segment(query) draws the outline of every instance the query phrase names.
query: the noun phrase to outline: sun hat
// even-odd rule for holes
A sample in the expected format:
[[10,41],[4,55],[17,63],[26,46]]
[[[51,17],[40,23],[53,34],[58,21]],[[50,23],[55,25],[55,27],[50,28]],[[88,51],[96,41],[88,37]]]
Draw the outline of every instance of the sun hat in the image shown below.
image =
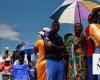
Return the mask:
[[39,33],[38,31],[38,34],[43,35],[44,35],[45,32],[50,32],[50,29],[48,27],[44,27]]

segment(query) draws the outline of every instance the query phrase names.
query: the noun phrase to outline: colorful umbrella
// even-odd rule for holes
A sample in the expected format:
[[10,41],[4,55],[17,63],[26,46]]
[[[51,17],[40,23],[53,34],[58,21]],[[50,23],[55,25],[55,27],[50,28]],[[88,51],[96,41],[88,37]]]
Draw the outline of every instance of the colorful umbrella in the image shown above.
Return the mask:
[[76,1],[89,1],[94,2],[98,4],[100,4],[100,0],[63,0],[69,4],[70,3],[72,3]]
[[64,1],[66,2],[62,2],[64,3],[54,11],[54,12],[50,17],[51,19],[56,20],[57,20],[61,23],[73,23],[71,24],[79,22],[81,23],[81,21],[87,21],[88,16],[93,8],[96,6],[97,6],[97,4],[89,1],[74,0],[69,0],[69,3],[68,0]]

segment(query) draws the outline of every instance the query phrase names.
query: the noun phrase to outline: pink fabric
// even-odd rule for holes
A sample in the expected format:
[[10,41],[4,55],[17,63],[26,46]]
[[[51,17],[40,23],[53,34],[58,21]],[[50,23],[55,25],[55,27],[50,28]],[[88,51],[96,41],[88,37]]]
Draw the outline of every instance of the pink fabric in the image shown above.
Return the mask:
[[[78,2],[75,8],[75,21],[73,22],[78,23],[80,23],[80,18],[81,20],[82,21],[89,21],[87,20],[88,18],[89,12],[87,8],[80,2]],[[78,10],[78,6],[79,4],[79,8]],[[80,11],[80,15],[79,17],[79,13]],[[84,11],[84,12],[83,13],[83,11]]]
[[65,0],[61,6],[63,6],[67,4],[73,3],[79,1],[81,0]]

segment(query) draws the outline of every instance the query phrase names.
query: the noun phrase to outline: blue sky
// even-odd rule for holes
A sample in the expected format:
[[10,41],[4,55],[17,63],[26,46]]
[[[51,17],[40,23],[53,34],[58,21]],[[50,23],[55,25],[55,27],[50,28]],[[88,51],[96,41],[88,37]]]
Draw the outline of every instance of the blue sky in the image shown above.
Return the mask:
[[[0,0],[0,29],[5,28],[6,28],[6,32],[9,32],[6,34],[9,34],[10,37],[6,38],[0,39],[0,51],[4,49],[3,48],[7,46],[12,50],[16,47],[17,43],[18,45],[19,43],[24,41],[25,42],[32,42],[34,43],[38,37],[37,32],[38,32],[45,26],[46,26],[50,27],[52,22],[53,21],[49,18],[52,13],[64,0]],[[61,25],[61,27],[60,34],[62,35],[68,32],[72,32],[73,31],[73,27],[70,26],[72,25]],[[15,33],[12,36],[14,37],[11,37],[11,36],[12,33]],[[1,31],[5,33],[5,31]]]
[[10,28],[13,30],[9,30],[17,33],[19,34],[17,35],[20,40],[20,41],[17,41],[6,39],[5,38],[0,40],[0,44],[2,47],[0,49],[2,49],[6,46],[7,46],[11,49],[14,49],[18,43],[23,42],[21,41],[27,42],[33,42],[33,44],[36,40],[38,36],[37,33],[39,31],[45,26],[51,26],[52,20],[49,18],[52,13],[63,1],[64,0],[0,0],[0,27],[4,27],[5,26]]

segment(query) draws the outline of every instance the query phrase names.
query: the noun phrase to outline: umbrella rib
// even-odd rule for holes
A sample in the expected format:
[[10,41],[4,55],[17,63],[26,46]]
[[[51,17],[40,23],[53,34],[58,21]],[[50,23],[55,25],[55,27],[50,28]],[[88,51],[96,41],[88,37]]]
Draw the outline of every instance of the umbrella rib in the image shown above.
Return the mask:
[[[86,7],[84,3],[85,1],[84,2],[82,1],[79,2],[90,12],[88,8]],[[88,0],[86,0],[86,1],[87,1]]]
[[79,7],[79,3],[77,1],[78,9],[79,14],[80,24],[81,22],[81,16]]

